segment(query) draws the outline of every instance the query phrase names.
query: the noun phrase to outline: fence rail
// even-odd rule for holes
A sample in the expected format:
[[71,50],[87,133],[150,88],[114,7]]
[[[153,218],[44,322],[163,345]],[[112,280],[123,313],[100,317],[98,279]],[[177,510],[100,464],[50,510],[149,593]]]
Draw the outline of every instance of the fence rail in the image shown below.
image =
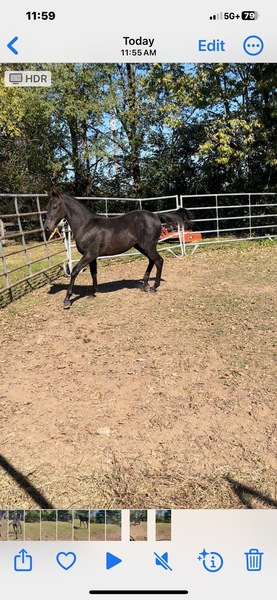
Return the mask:
[[[164,197],[139,199],[129,198],[101,198],[97,197],[79,198],[80,200],[101,203],[103,216],[109,217],[122,214],[127,203],[132,208],[156,210],[162,212],[158,207],[166,205],[166,212],[183,206],[193,211],[195,230],[202,235],[202,241],[188,242],[193,253],[199,246],[238,241],[242,238],[246,240],[257,240],[277,237],[277,193],[254,193],[168,196]],[[77,260],[73,253],[74,245],[69,229],[64,229],[63,240],[47,239],[43,225],[48,199],[47,194],[0,194],[0,294],[11,290],[19,284],[31,281],[34,277],[49,273],[55,267],[62,268],[67,275],[72,269],[73,263]],[[170,237],[159,243],[160,250],[170,250],[174,255],[177,248],[180,255],[187,254],[188,243],[179,229],[179,240],[169,241]],[[127,252],[128,256],[136,254],[133,252]]]
[[[54,267],[65,266],[67,259],[63,243],[58,250],[55,240],[47,240],[43,225],[43,218],[46,212],[47,194],[20,194],[16,195],[8,194],[0,194],[0,207],[9,206],[5,213],[1,207],[0,222],[0,292],[11,291],[14,287],[41,275],[46,274]],[[33,210],[21,208],[26,206],[26,200]],[[9,231],[10,226],[13,230]]]
[[[230,242],[237,242],[242,239],[251,241],[267,238],[277,238],[277,193],[271,192],[254,192],[252,193],[220,194],[198,195],[184,195],[180,196],[180,205],[184,206],[192,211],[194,215],[194,223],[197,227],[197,231],[202,234],[202,241],[195,243],[193,252],[200,246]],[[247,202],[234,204],[233,200],[245,198]],[[239,226],[231,226],[233,221],[239,222],[245,221]],[[255,202],[255,199],[265,200],[265,202]],[[203,199],[208,202],[203,207]],[[186,244],[184,244],[184,254],[186,254]],[[270,219],[270,223],[266,222],[266,219]],[[202,200],[201,205],[196,203]],[[257,210],[257,214],[252,214]],[[268,208],[271,212],[266,212]],[[210,226],[206,226],[209,222]],[[255,223],[258,218],[259,221]]]

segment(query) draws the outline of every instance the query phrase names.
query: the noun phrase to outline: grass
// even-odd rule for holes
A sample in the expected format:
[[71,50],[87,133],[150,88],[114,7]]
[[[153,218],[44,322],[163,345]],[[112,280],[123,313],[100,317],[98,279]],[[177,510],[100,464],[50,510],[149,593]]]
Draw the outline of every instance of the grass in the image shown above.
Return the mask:
[[33,523],[31,522],[29,523],[25,523],[25,540],[34,541],[39,541],[40,539],[40,522]]
[[[12,272],[8,273],[9,285],[12,286],[26,277],[38,274],[41,271],[66,261],[66,255],[63,243],[61,242],[55,242],[50,245],[43,244],[38,247],[36,243],[31,243],[25,248],[20,244],[16,244],[12,246],[5,247],[0,266],[0,291],[6,288],[5,278],[4,259],[6,263],[6,269]],[[25,263],[28,262],[29,266]]]
[[120,541],[121,539],[121,527],[116,525],[108,524],[107,522],[106,527],[106,540],[109,541]]
[[241,250],[249,249],[250,250],[253,246],[253,242],[258,245],[264,247],[271,247],[277,245],[277,238],[271,238],[257,239],[253,238],[252,240],[242,239],[244,238],[239,239],[233,236],[226,236],[218,242],[215,238],[205,238],[204,243],[196,244],[186,244],[186,250],[187,254],[191,254],[197,245],[197,252],[214,252],[219,250],[222,251],[227,251],[235,247]]
[[159,541],[170,541],[171,539],[171,523],[166,523],[160,522],[162,523],[156,523],[156,540]]
[[72,522],[62,522],[58,521],[57,524],[57,540],[72,540],[73,538],[73,527]]
[[91,523],[90,526],[90,540],[99,541],[105,541],[105,524],[99,523]]
[[46,541],[55,541],[56,539],[56,521],[42,521],[41,524],[41,540]]
[[[64,273],[62,265],[67,262],[64,246],[62,241],[50,242],[50,245],[43,244],[38,246],[36,242],[29,243],[25,249],[21,244],[15,244],[11,246],[5,246],[0,265],[0,309],[6,306],[10,303],[58,278]],[[8,276],[9,284],[7,287],[4,266],[4,259],[6,264],[5,268],[9,271]],[[30,266],[26,265],[26,260],[31,263]]]

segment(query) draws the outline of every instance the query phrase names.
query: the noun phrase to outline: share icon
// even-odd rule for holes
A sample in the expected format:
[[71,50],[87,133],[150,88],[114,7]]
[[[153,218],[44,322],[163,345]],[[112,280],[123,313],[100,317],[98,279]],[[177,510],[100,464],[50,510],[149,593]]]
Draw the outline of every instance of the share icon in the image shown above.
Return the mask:
[[166,570],[168,570],[172,571],[172,569],[168,563],[168,552],[166,552],[160,556],[155,552],[154,551],[154,555],[156,556],[156,565],[161,566]]

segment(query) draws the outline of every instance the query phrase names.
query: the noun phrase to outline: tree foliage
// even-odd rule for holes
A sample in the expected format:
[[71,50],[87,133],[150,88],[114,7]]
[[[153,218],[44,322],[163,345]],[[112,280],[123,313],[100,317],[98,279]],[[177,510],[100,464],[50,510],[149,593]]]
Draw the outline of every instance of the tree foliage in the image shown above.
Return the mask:
[[41,193],[53,186],[59,186],[79,196],[150,197],[181,193],[185,194],[276,190],[276,142],[277,138],[276,99],[276,66],[272,64],[216,64],[74,64],[28,65],[28,70],[41,68],[52,71],[52,86],[48,88],[6,88],[0,84],[0,149],[1,193]]

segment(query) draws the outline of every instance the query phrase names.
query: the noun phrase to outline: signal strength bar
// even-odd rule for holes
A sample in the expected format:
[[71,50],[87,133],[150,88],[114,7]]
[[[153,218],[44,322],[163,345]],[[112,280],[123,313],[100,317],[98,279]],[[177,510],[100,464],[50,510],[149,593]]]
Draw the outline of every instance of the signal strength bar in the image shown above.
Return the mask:
[[220,12],[215,14],[211,16],[210,15],[210,20],[218,20],[223,19],[223,13],[222,11]]

